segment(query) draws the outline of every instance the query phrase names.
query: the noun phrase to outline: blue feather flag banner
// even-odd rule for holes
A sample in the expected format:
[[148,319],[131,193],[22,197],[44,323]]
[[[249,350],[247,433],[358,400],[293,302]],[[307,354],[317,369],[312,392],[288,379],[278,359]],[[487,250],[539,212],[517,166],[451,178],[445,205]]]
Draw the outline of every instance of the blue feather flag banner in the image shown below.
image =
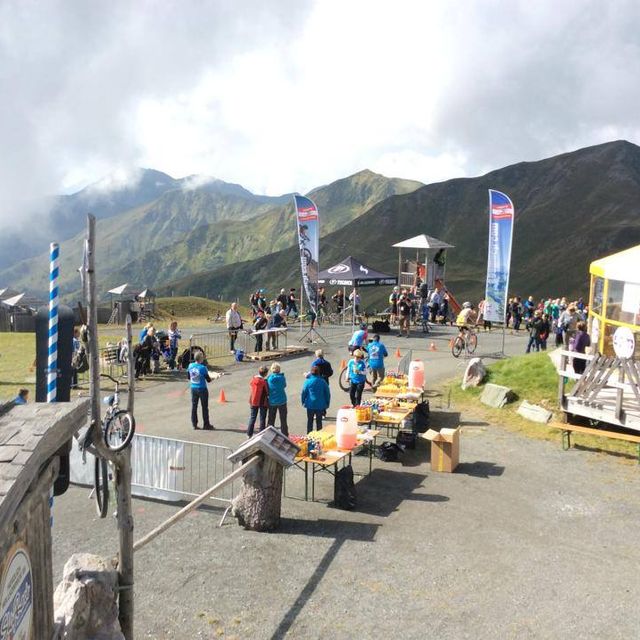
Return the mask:
[[502,192],[489,189],[489,212],[490,222],[489,227],[488,260],[485,297],[484,318],[489,321],[503,323],[505,319],[510,271],[513,231],[515,214],[513,204],[510,198]]
[[301,263],[302,278],[304,289],[313,312],[317,314],[317,301],[319,262],[319,212],[314,202],[305,196],[294,195],[294,203],[296,211],[297,229]]

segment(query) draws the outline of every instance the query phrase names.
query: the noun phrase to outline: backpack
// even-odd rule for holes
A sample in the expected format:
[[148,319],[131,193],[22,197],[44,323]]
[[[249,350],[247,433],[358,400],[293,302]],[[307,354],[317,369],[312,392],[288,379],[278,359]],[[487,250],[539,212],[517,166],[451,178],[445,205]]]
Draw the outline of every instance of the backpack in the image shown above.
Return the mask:
[[384,462],[394,462],[398,461],[398,456],[403,450],[403,448],[397,444],[389,441],[384,441],[378,448],[376,454],[379,459]]
[[348,465],[343,468],[338,470],[335,475],[334,488],[334,507],[345,510],[354,510],[357,505],[357,496],[354,481],[354,475],[352,465]]
[[413,430],[417,433],[424,433],[429,429],[430,415],[430,409],[429,402],[425,401],[417,405],[414,411],[414,415]]
[[379,321],[377,320],[372,323],[372,331],[375,333],[390,333],[390,326],[388,321]]

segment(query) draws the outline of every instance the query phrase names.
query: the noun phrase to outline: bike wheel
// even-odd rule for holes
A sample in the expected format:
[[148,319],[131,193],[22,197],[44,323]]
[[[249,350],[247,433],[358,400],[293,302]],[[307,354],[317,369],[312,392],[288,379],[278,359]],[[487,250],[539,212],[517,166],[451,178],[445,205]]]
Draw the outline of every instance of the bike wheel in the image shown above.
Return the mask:
[[107,516],[109,503],[108,468],[108,464],[106,460],[102,458],[95,457],[94,464],[94,487],[96,502],[96,509],[100,518],[104,518]]
[[108,420],[104,429],[104,441],[108,448],[113,451],[121,451],[127,447],[131,441],[135,432],[135,421],[132,415],[126,411],[122,410],[117,410]]
[[477,347],[477,335],[473,333],[467,337],[467,349],[468,353],[473,354],[475,351]]
[[453,343],[451,351],[452,351],[452,355],[457,358],[458,357],[459,357],[464,347],[464,342],[462,338],[458,336],[459,337],[456,337]]
[[342,390],[346,392],[350,391],[350,382],[348,372],[348,367],[346,367],[340,372],[339,379],[339,385]]

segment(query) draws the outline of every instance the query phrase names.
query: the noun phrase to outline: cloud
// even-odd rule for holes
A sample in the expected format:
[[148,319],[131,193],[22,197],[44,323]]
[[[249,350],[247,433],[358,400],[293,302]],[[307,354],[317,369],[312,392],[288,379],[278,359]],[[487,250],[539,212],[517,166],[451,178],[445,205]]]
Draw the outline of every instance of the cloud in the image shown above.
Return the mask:
[[15,210],[29,200],[137,166],[153,167],[177,177],[201,173],[238,183],[259,193],[302,192],[364,168],[427,182],[478,173],[522,160],[531,160],[620,137],[640,142],[640,128],[637,124],[640,4],[625,0],[612,3],[590,0],[439,3],[414,0],[347,0],[211,3],[186,2],[34,3],[7,0],[0,4],[0,132],[4,151],[0,160],[0,218],[15,220]]

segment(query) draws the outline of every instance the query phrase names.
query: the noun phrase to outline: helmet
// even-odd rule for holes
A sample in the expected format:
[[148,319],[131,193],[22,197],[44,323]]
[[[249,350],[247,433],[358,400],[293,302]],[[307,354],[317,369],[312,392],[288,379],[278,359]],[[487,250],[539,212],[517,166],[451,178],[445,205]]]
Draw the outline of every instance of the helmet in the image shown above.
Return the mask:
[[464,307],[462,308],[472,308],[472,304],[468,301],[465,301],[462,306]]
[[363,350],[357,349],[353,351],[353,356],[356,357],[360,358],[364,356]]
[[361,323],[360,325],[360,329],[365,330],[367,329],[367,324],[365,323]]

